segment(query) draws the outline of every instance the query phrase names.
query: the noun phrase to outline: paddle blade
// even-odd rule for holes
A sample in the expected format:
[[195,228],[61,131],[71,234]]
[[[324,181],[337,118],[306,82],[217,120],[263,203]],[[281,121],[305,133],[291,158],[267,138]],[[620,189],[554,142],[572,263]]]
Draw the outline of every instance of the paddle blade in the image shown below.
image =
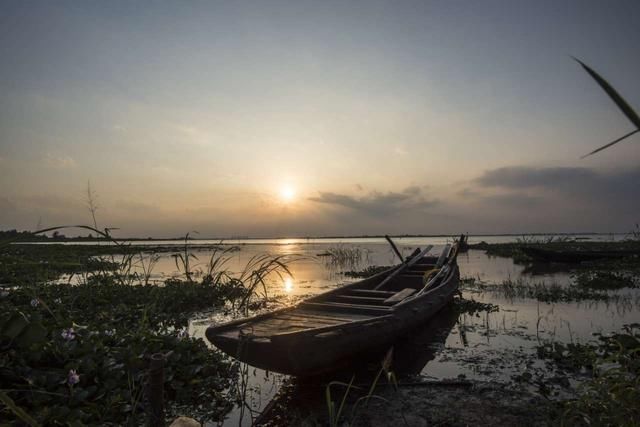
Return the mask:
[[[573,59],[579,63],[586,71],[600,86],[609,96],[623,113],[633,124],[636,128],[640,128],[640,118],[638,115],[624,99],[609,83],[596,72],[574,56]],[[606,145],[603,149],[607,147]]]
[[640,131],[640,129],[637,129],[633,131],[597,149],[581,157],[581,159],[583,159],[591,155],[599,152],[619,142],[636,133]]

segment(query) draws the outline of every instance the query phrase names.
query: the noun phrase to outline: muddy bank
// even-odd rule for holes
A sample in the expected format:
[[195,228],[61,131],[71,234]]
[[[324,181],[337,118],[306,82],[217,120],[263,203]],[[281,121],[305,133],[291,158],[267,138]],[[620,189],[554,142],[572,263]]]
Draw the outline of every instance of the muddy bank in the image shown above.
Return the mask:
[[[380,427],[393,425],[414,427],[434,425],[455,426],[480,425],[527,426],[548,425],[558,416],[557,407],[546,399],[532,393],[506,387],[500,383],[442,381],[444,382],[422,383],[400,385],[397,389],[386,385],[379,387],[369,401],[368,406],[364,399],[358,400],[356,394],[348,397],[337,423],[343,425]],[[256,425],[267,426],[298,425],[304,426],[331,425],[330,417],[325,400],[312,399],[298,388],[294,394],[292,389],[284,388],[279,396],[258,421]],[[333,399],[338,409],[343,395],[335,392]],[[317,393],[322,391],[316,387]]]

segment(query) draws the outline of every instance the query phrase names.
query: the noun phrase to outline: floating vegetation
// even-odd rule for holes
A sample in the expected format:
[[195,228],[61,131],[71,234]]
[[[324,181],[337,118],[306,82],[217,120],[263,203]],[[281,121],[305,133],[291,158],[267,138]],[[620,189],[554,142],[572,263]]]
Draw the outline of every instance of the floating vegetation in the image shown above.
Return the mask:
[[369,261],[370,250],[361,248],[356,246],[350,246],[339,244],[340,245],[330,247],[327,251],[317,255],[323,258],[324,263],[330,268],[339,269],[347,269],[345,268],[355,269],[363,263],[368,263]]
[[574,279],[577,286],[584,288],[599,290],[613,290],[625,288],[634,288],[638,287],[638,278],[629,275],[622,272],[597,270],[595,271],[586,271],[575,274]]
[[550,237],[546,239],[541,239],[537,237],[520,237],[517,242],[501,243],[490,244],[485,242],[469,245],[470,249],[484,250],[490,256],[512,258],[515,264],[528,265],[536,261],[524,252],[524,248],[542,249],[559,253],[602,252],[614,253],[627,251],[630,257],[619,260],[606,258],[570,265],[566,268],[591,268],[595,266],[614,266],[624,264],[637,264],[637,257],[634,261],[633,254],[640,254],[640,239],[635,239],[631,233],[624,241],[585,241],[568,236]]
[[[220,422],[233,406],[236,397],[228,392],[237,379],[236,368],[223,354],[209,348],[201,339],[189,338],[187,331],[188,322],[194,313],[207,309],[233,307],[246,312],[266,296],[266,282],[273,275],[280,276],[290,274],[284,258],[256,254],[239,274],[233,274],[225,268],[233,248],[215,250],[206,264],[183,264],[182,275],[154,286],[149,279],[157,257],[126,245],[110,246],[22,245],[0,245],[0,264],[4,289],[0,296],[0,379],[3,386],[0,397],[3,404],[0,415],[4,421],[46,425],[115,424],[139,425],[144,422],[146,405],[144,398],[151,355],[163,355],[165,380],[162,393],[165,397],[167,418],[187,413],[204,421]],[[83,277],[77,284],[51,283],[63,274],[75,274]],[[183,259],[192,259],[187,241]]]
[[495,295],[498,295],[509,300],[529,298],[548,303],[563,302],[571,302],[588,300],[616,302],[627,299],[633,299],[633,295],[622,295],[615,293],[611,293],[601,290],[583,286],[563,286],[556,283],[547,284],[545,283],[531,283],[521,278],[516,280],[508,279],[504,280],[501,284],[491,284],[485,283],[473,278],[466,278],[461,281],[461,288],[465,290],[480,292],[489,292]]
[[[234,377],[231,366],[224,357],[208,348],[202,340],[189,338],[184,330],[191,310],[222,303],[223,290],[199,284],[168,284],[164,286],[126,286],[112,282],[95,282],[79,285],[46,285],[15,288],[0,300],[0,341],[3,351],[0,361],[0,375],[6,396],[19,408],[40,424],[140,424],[144,418],[143,392],[146,382],[149,359],[152,354],[161,353],[165,355],[165,376],[164,393],[170,406],[202,407],[213,421],[219,420],[233,405],[224,392]],[[2,417],[7,421],[20,416],[15,410],[7,414],[6,408]]]
[[463,314],[476,315],[481,312],[485,312],[490,313],[499,311],[499,306],[491,303],[485,303],[476,301],[472,299],[467,299],[461,296],[454,298],[453,303],[454,308],[458,314]]
[[625,325],[621,332],[610,335],[598,335],[598,341],[584,344],[576,344],[548,343],[538,347],[538,353],[541,358],[550,360],[561,369],[577,371],[587,368],[592,377],[580,387],[578,398],[564,402],[563,423],[567,425],[579,424],[596,425],[633,425],[640,417],[640,358],[640,324]]

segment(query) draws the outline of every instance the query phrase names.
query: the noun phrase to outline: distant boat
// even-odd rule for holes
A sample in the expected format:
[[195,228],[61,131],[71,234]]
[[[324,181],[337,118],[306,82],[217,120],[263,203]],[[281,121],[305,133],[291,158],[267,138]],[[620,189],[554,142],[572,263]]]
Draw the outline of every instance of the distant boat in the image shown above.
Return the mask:
[[547,262],[566,263],[576,263],[599,260],[606,259],[617,259],[636,255],[640,254],[639,250],[596,251],[558,251],[545,249],[534,247],[521,247],[523,253],[535,260]]
[[298,376],[311,376],[336,369],[355,356],[381,350],[415,327],[422,324],[435,315],[451,301],[458,288],[459,270],[456,261],[459,246],[455,244],[446,245],[439,257],[426,256],[433,246],[416,252],[401,264],[369,278],[311,298],[295,306],[260,315],[210,327],[206,331],[207,338],[220,349],[229,355],[258,368]]

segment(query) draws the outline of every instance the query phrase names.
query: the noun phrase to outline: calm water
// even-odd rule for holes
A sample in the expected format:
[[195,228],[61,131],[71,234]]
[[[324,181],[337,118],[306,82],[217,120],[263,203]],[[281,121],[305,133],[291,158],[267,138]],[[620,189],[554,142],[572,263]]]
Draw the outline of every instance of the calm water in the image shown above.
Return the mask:
[[[463,288],[464,298],[499,305],[499,312],[456,315],[449,309],[407,339],[403,339],[394,345],[395,359],[394,369],[402,380],[434,380],[460,378],[497,381],[514,385],[514,378],[526,372],[551,382],[557,374],[536,357],[535,347],[542,341],[584,342],[593,339],[593,332],[617,332],[623,325],[640,321],[640,293],[635,289],[624,289],[616,292],[621,297],[614,303],[586,301],[573,303],[542,303],[532,299],[509,299],[497,291],[481,293],[476,290]],[[238,244],[239,249],[231,254],[226,267],[235,272],[241,272],[252,257],[262,254],[286,256],[293,260],[289,265],[292,275],[283,279],[274,278],[269,282],[268,294],[277,301],[274,306],[294,303],[302,299],[331,289],[350,281],[342,273],[349,270],[359,270],[372,265],[394,265],[398,260],[384,239],[282,239],[270,240],[228,242]],[[524,266],[514,264],[510,258],[488,257],[483,251],[471,250],[457,258],[462,277],[499,284],[506,280],[522,281],[531,285],[537,283],[571,285],[572,279],[568,271],[530,275]],[[248,383],[247,406],[232,411],[224,425],[251,425],[252,417],[257,415],[275,395],[284,381],[296,381],[283,376],[248,367],[244,380]],[[159,253],[151,275],[152,280],[160,281],[183,273],[176,267],[173,251]],[[438,254],[450,238],[394,238],[402,253],[407,255],[419,246],[433,245],[432,254]],[[211,245],[216,241],[198,241],[188,250],[196,256],[191,267],[196,271],[204,269],[212,253]],[[351,264],[341,265],[330,264],[330,257],[318,256],[338,248],[356,250],[361,256]],[[193,320],[189,329],[191,335],[203,338],[206,327],[229,319],[219,314],[213,316],[201,316]],[[515,237],[491,237],[470,237],[471,243],[482,241],[495,242],[514,241]],[[352,372],[358,371],[358,365],[351,372],[335,373],[337,380],[348,380]],[[594,240],[618,240],[622,236],[584,236]],[[158,244],[175,246],[177,242],[152,242]],[[317,390],[318,398],[323,400],[324,390]],[[570,378],[573,385],[580,378]],[[534,384],[523,385],[535,389]]]
[[[535,346],[544,341],[583,342],[591,340],[594,332],[610,332],[619,330],[623,325],[640,321],[640,293],[634,289],[617,291],[621,299],[615,303],[586,301],[573,303],[543,303],[530,299],[508,299],[499,293],[481,293],[472,289],[463,289],[464,298],[499,305],[499,311],[490,313],[482,312],[475,315],[458,315],[450,311],[444,313],[410,338],[401,340],[395,346],[395,369],[401,377],[422,380],[437,380],[463,377],[467,379],[499,381],[513,384],[514,378],[524,372],[552,381],[557,375],[536,357]],[[342,270],[361,269],[370,265],[390,265],[396,262],[395,256],[384,241],[364,241],[360,242],[339,243],[345,247],[358,247],[363,255],[358,265],[345,267],[329,266],[325,258],[317,256],[338,243],[304,243],[245,245],[234,256],[233,267],[241,269],[252,255],[264,252],[302,257],[291,264],[292,278],[272,281],[269,296],[278,296],[282,303],[293,303],[302,298],[326,291],[349,281],[341,274]],[[566,286],[571,284],[571,275],[566,272],[532,275],[526,274],[524,266],[514,264],[511,259],[488,257],[483,251],[471,250],[458,258],[462,277],[472,277],[488,283],[500,283],[504,280],[522,280],[528,283],[555,283]],[[256,415],[270,401],[287,377],[250,368],[246,380],[249,385],[248,403]],[[207,326],[227,319],[217,317],[195,319],[190,328],[191,335],[202,337]],[[226,425],[251,425],[251,417],[247,409],[242,413],[237,409],[227,418]],[[402,252],[407,253],[427,242],[414,239],[397,242]],[[173,274],[175,269],[168,258],[158,263],[158,268],[168,268],[163,274]],[[439,253],[446,239],[436,241],[429,239],[429,244],[435,244],[432,253]],[[350,373],[336,373],[336,379],[348,381]],[[199,259],[206,257],[206,250],[198,255]],[[323,399],[323,390],[318,390],[318,398]]]

